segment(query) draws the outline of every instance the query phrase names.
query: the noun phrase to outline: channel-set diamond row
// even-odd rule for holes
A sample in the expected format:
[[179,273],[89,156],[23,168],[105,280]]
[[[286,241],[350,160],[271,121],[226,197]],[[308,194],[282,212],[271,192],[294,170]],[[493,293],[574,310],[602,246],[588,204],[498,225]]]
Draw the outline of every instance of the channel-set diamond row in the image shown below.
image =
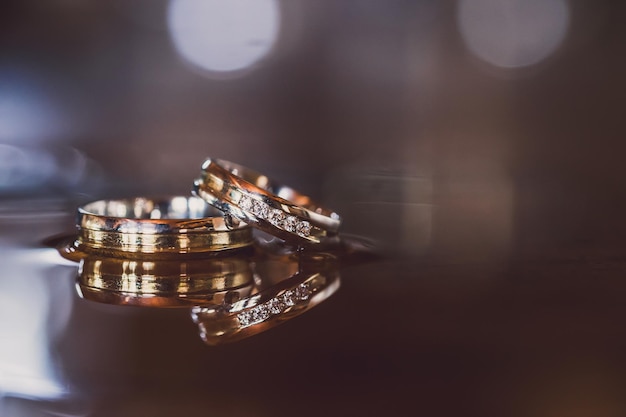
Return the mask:
[[237,314],[237,317],[241,326],[245,327],[265,321],[270,317],[281,313],[288,308],[293,306],[300,302],[308,300],[311,296],[312,292],[307,283],[303,283],[293,289],[285,291],[284,293],[264,303],[258,305],[252,308]]
[[295,233],[301,236],[306,237],[310,236],[312,226],[307,220],[301,220],[294,216],[288,215],[282,210],[272,208],[267,204],[251,197],[247,195],[243,195],[239,202],[239,207],[245,211],[253,214],[258,218],[268,221],[275,226],[290,232]]

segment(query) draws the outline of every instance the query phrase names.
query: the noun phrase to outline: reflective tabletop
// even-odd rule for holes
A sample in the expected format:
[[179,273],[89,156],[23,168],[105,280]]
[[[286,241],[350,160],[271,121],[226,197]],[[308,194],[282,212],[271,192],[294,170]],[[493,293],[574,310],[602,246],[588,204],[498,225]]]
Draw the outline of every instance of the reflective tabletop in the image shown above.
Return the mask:
[[[316,415],[374,415],[393,413],[400,415],[452,415],[469,411],[484,415],[558,415],[583,408],[607,416],[625,409],[620,392],[624,388],[622,347],[626,340],[619,317],[625,314],[623,272],[626,262],[622,250],[584,247],[514,254],[493,259],[450,259],[391,255],[369,240],[346,236],[354,251],[335,251],[335,258],[320,253],[313,255],[277,251],[271,243],[255,246],[254,251],[221,259],[174,261],[84,260],[79,264],[61,257],[57,249],[28,239],[60,230],[73,220],[61,212],[2,219],[30,233],[18,244],[2,246],[0,357],[3,416],[92,415],[166,415],[201,412],[211,415]],[[285,307],[256,318],[250,310],[287,294],[294,297],[290,311]],[[303,282],[313,283],[298,295]]]
[[[331,416],[623,417],[626,413],[626,221],[626,127],[624,121],[626,2],[607,0],[304,1],[257,0],[253,2],[176,0],[7,2],[0,11],[0,417]],[[199,231],[188,218],[141,224],[114,219],[128,203],[84,205],[95,201],[152,201],[143,198],[183,197],[138,213],[172,211],[195,191],[235,214]],[[234,162],[228,169],[203,170],[208,159]],[[264,226],[265,232],[241,226],[240,220]]]

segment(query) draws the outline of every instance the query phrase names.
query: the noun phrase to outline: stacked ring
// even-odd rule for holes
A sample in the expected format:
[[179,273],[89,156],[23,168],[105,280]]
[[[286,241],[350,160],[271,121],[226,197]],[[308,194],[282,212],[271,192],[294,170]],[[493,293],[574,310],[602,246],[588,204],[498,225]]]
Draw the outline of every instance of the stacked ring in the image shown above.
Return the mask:
[[202,166],[202,177],[194,182],[194,193],[228,215],[284,240],[299,243],[320,243],[337,234],[341,221],[340,216],[333,211],[319,206],[308,197],[290,188],[274,182],[264,175],[232,162],[216,159],[207,159]]
[[229,219],[197,197],[171,197],[160,199],[137,198],[121,200],[102,200],[89,203],[79,208],[77,219],[78,236],[74,244],[76,250],[84,253],[116,256],[120,257],[151,256],[164,256],[197,255],[244,247],[252,244],[252,235],[250,227],[241,223],[233,224]]
[[[198,326],[202,339],[209,345],[238,340],[264,331],[301,314],[326,299],[340,287],[336,254],[348,253],[337,234],[342,219],[336,212],[320,206],[309,197],[271,180],[266,176],[235,163],[216,159],[208,159],[202,164],[202,176],[194,182],[193,196],[154,198],[139,197],[127,199],[94,201],[79,207],[76,220],[77,236],[55,241],[62,256],[80,263],[76,289],[83,298],[103,303],[155,307],[192,307],[192,317]],[[254,247],[253,227],[283,240],[259,241]],[[316,250],[300,251],[307,244],[312,244]],[[278,246],[279,252],[268,250]]]

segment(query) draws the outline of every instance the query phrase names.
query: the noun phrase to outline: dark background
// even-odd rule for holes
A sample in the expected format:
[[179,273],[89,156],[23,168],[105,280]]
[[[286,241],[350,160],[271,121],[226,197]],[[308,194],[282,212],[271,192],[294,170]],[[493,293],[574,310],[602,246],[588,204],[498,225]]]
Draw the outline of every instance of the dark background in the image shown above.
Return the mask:
[[[58,1],[7,1],[0,5],[0,248],[5,266],[0,272],[0,392],[2,416],[45,415],[59,409],[70,415],[356,415],[623,416],[626,411],[623,319],[626,313],[626,228],[624,224],[626,42],[626,3],[606,0],[292,1],[223,4],[209,1],[193,17],[207,24],[193,36],[212,39],[218,47],[205,55],[214,62],[243,53],[258,56],[252,64],[227,72],[204,67],[183,54],[173,37],[172,9],[186,1]],[[337,210],[344,218],[343,232],[375,239],[385,258],[378,263],[344,269],[339,293],[312,311],[274,330],[236,344],[215,348],[203,346],[186,312],[114,307],[79,300],[72,289],[76,267],[64,264],[40,246],[43,238],[72,229],[76,205],[98,198],[161,194],[188,194],[205,156],[234,160],[287,183]],[[268,7],[275,12],[275,32],[254,32]],[[64,394],[33,388],[32,380],[55,380]],[[226,7],[237,24],[219,26],[212,13]],[[238,30],[246,36],[230,44]]]

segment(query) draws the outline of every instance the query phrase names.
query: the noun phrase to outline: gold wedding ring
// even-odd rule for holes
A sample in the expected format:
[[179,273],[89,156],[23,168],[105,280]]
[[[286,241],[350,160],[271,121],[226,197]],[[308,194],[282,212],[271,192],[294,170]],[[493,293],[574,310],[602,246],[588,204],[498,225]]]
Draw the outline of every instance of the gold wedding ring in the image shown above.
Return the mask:
[[298,243],[321,243],[336,235],[341,222],[340,215],[317,204],[308,197],[290,188],[274,182],[264,175],[232,162],[216,159],[207,159],[202,166],[202,177],[194,182],[194,193],[228,215],[248,224],[287,241]]
[[214,345],[236,341],[261,333],[298,316],[314,307],[334,294],[340,288],[340,277],[338,271],[330,269],[317,272],[308,272],[302,271],[297,273],[289,279],[228,305],[220,306],[196,307],[192,308],[192,318],[199,328],[200,336],[207,345]]
[[188,255],[200,255],[245,247],[252,244],[252,233],[250,227],[242,223],[232,221],[198,197],[172,197],[156,199],[138,197],[130,199],[114,200],[101,200],[89,203],[79,208],[77,218],[78,237],[74,243],[74,250],[87,254],[95,254],[122,257],[162,257]]
[[89,255],[80,261],[77,283],[78,294],[87,299],[107,304],[159,307],[186,307],[202,305],[218,305],[235,302],[248,296],[254,284],[253,275],[249,258],[242,256],[203,259],[175,260],[130,260]]

